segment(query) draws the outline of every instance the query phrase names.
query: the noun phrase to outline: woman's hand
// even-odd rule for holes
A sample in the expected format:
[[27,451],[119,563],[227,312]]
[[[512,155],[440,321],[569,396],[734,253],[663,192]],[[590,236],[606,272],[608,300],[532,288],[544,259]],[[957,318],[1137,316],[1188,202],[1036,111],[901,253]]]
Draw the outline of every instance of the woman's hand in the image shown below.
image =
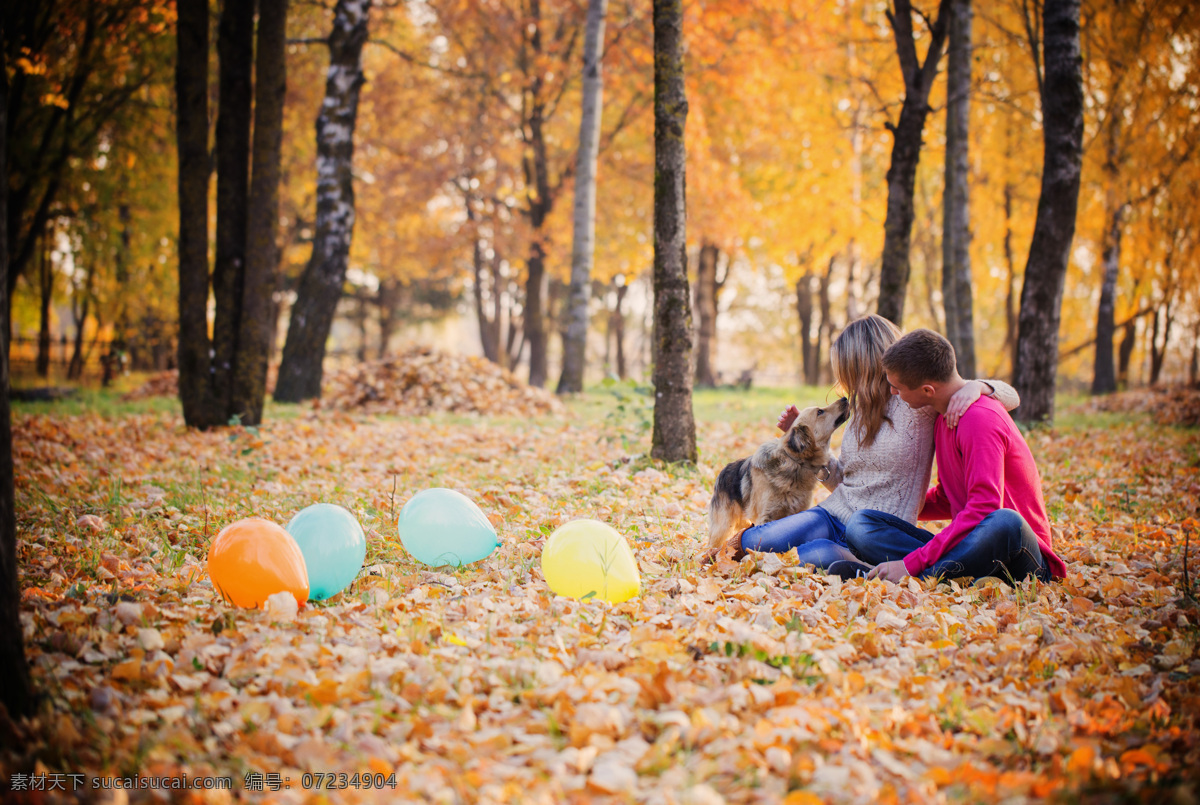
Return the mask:
[[952,429],[956,427],[961,416],[982,396],[993,391],[987,384],[977,380],[968,380],[964,386],[951,397],[945,416],[946,424]]
[[799,415],[799,409],[794,405],[790,405],[784,409],[779,418],[777,425],[780,430],[786,433]]

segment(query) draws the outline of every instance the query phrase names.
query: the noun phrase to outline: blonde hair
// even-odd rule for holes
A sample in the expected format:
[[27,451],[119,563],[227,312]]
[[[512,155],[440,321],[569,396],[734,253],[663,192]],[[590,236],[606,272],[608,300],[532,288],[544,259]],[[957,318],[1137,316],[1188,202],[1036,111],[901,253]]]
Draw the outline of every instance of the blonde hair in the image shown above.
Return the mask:
[[885,412],[891,396],[890,388],[883,365],[883,355],[901,336],[900,330],[890,321],[877,315],[871,314],[850,322],[834,341],[831,347],[831,362],[836,385],[848,399],[854,419],[851,425],[862,447],[869,447],[874,441],[884,422],[892,423]]

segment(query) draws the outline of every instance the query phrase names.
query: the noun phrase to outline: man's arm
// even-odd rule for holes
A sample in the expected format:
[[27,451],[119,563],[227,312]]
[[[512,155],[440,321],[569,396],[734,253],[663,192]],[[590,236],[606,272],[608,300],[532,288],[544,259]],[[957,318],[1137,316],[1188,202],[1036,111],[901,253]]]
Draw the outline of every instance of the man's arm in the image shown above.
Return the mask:
[[[966,477],[963,481],[966,488],[966,502],[962,509],[953,515],[952,522],[925,545],[909,554],[903,561],[910,575],[917,575],[937,562],[986,517],[1003,506],[1004,468],[1007,434],[993,418],[998,415],[992,411],[972,418],[968,427],[959,427],[953,434],[957,448],[962,454]],[[922,519],[933,519],[932,512],[928,518],[923,510]]]

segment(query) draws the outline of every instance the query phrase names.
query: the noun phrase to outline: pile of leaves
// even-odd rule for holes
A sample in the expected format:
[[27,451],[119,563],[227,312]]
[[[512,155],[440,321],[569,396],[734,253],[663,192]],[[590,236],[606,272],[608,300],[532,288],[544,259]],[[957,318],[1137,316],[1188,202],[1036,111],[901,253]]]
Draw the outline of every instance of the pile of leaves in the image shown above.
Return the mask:
[[[700,422],[700,448],[713,467],[664,466],[628,455],[605,428],[573,418],[456,422],[450,417],[378,420],[317,409],[252,431],[190,432],[172,416],[16,416],[14,438],[23,620],[35,681],[48,697],[35,721],[18,726],[24,749],[0,758],[0,786],[22,775],[80,774],[91,797],[104,776],[229,777],[237,798],[300,803],[320,792],[336,802],[836,802],[975,801],[1045,797],[1086,801],[1097,794],[1194,801],[1200,760],[1200,615],[1195,604],[1200,478],[1193,433],[1136,418],[1119,428],[1085,425],[1030,434],[1068,576],[1063,582],[973,587],[956,583],[839,581],[773,553],[701,568],[705,508],[716,468],[766,438],[775,412],[764,412],[762,430]],[[225,524],[253,514],[281,523],[315,500],[339,503],[356,513],[369,536],[367,566],[347,591],[289,615],[228,608],[215,595],[203,565],[212,536]],[[642,569],[642,595],[620,605],[555,597],[540,572],[540,549],[555,527],[580,516],[609,522],[629,540]],[[396,516],[408,497],[432,485],[456,488],[476,501],[498,529],[502,544],[491,557],[463,569],[431,569],[412,562],[396,538]],[[190,801],[228,802],[229,792],[190,791]],[[11,794],[16,801],[56,801],[51,793]],[[143,790],[141,799],[183,795]]]
[[[416,346],[398,355],[381,360],[362,363],[328,373],[324,380],[321,407],[364,414],[421,415],[436,412],[467,414],[496,414],[515,417],[526,417],[565,412],[554,393],[531,387],[510,371],[482,358],[442,352],[426,346]],[[144,384],[121,397],[126,403],[156,397],[174,397],[178,395],[178,370],[171,370],[153,375]],[[268,392],[273,388],[276,372],[273,366],[268,381]]]
[[138,387],[122,395],[121,399],[126,402],[131,402],[159,397],[178,397],[178,370],[168,370],[154,374]]
[[443,352],[426,346],[416,346],[398,355],[378,361],[361,363],[334,373],[326,378],[323,390],[322,405],[329,408],[371,414],[420,415],[435,412],[486,414],[525,417],[563,412],[561,404],[551,392],[528,386],[511,372],[483,358]]
[[1099,397],[1091,402],[1094,410],[1116,412],[1149,412],[1159,424],[1193,427],[1200,426],[1200,388],[1156,388],[1132,390]]

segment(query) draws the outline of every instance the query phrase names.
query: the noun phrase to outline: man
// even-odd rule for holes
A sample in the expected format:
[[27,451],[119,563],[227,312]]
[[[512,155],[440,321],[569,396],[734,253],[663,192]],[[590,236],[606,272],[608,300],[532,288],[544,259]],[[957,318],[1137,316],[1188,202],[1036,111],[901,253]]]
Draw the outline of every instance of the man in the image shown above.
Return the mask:
[[939,414],[935,427],[935,453],[939,481],[927,493],[920,520],[951,520],[950,524],[935,535],[882,511],[860,510],[847,521],[845,539],[858,556],[875,567],[850,561],[834,563],[828,570],[847,579],[860,575],[894,581],[913,576],[953,578],[995,576],[1014,583],[1032,575],[1044,580],[1065,577],[1065,565],[1052,549],[1052,537],[1041,488],[1040,476],[1028,446],[1002,405],[987,397],[981,398],[962,415],[955,430],[948,427],[944,419],[951,396],[966,383],[958,374],[953,346],[936,332],[920,329],[903,336],[884,354],[883,363],[892,392],[914,409],[932,405]]

